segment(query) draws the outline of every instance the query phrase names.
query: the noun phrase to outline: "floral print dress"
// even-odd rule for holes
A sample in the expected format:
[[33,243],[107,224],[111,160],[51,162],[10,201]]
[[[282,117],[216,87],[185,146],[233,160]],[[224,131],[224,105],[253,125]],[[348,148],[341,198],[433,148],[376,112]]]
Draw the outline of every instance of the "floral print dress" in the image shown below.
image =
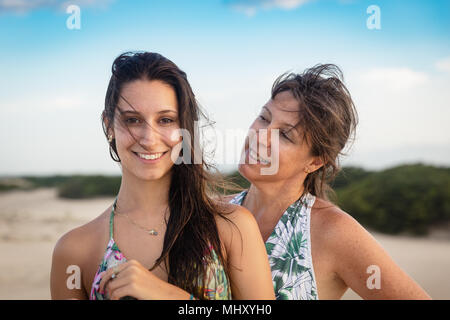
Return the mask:
[[[203,263],[208,263],[207,274],[206,280],[202,283],[199,279],[199,282],[202,292],[201,292],[203,299],[212,300],[226,300],[231,299],[231,291],[230,284],[223,267],[215,251],[211,245],[208,250],[210,251],[205,253]],[[98,291],[101,280],[100,273],[110,268],[112,268],[127,261],[126,257],[122,253],[115,242],[113,236],[114,205],[110,215],[110,239],[107,245],[106,251],[97,271],[92,286],[90,296],[90,300],[105,300],[109,299],[106,293],[103,295]],[[210,259],[207,259],[208,254]]]
[[[315,201],[315,196],[308,193],[302,197],[291,205],[285,211],[265,244],[271,268],[272,277],[276,298],[278,300],[318,300],[318,296],[312,260],[311,249],[310,224],[310,219],[311,209]],[[241,205],[248,191],[244,190],[233,198],[230,203]]]

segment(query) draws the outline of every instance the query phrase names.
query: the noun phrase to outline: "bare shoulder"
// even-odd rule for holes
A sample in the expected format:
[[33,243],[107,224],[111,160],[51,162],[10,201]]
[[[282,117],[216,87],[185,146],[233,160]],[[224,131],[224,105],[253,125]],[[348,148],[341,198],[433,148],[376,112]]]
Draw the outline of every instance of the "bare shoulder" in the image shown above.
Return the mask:
[[313,215],[319,220],[330,218],[330,219],[334,218],[338,218],[348,214],[345,212],[340,208],[334,204],[326,200],[316,197],[316,199],[312,208],[312,215]]
[[225,214],[216,216],[216,221],[219,234],[227,249],[227,251],[231,249],[231,246],[234,239],[241,239],[243,234],[259,234],[259,229],[256,221],[254,217],[250,211],[243,207],[239,205],[227,203],[221,203],[222,207],[224,208]]
[[[50,282],[52,299],[65,299],[70,298],[87,299],[87,291],[91,288],[86,288],[85,276],[92,273],[93,264],[103,243],[102,239],[107,235],[104,230],[106,216],[105,211],[95,219],[81,226],[75,228],[67,232],[59,238],[54,247],[52,257],[51,278]],[[66,283],[68,272],[77,272],[81,273],[80,290],[68,290]]]
[[[322,256],[328,256],[320,261],[330,261],[331,271],[349,287],[364,299],[426,299],[430,298],[424,290],[400,268],[375,238],[349,214],[328,202],[319,199],[311,211],[311,220],[312,244],[316,239],[316,247]],[[382,274],[381,281],[375,290],[367,284],[370,272],[375,266],[377,275]]]
[[238,227],[246,228],[251,227],[257,226],[255,218],[249,210],[242,206],[234,204],[221,202],[221,206],[224,210],[224,214],[216,216],[216,221],[219,229],[224,227],[230,223]]
[[93,243],[97,242],[101,236],[100,231],[104,229],[105,223],[107,218],[107,214],[108,210],[105,210],[104,212],[94,219],[87,223],[71,230],[62,235],[57,242],[54,249],[54,254],[64,255],[68,254],[71,256],[77,256],[77,254],[84,255],[83,253],[86,253],[86,249],[91,248]]
[[339,238],[343,236],[347,236],[353,234],[348,232],[350,232],[359,230],[359,232],[366,231],[352,216],[337,206],[325,200],[318,198],[317,197],[311,211],[311,227],[313,231],[318,230],[326,238],[336,237]]

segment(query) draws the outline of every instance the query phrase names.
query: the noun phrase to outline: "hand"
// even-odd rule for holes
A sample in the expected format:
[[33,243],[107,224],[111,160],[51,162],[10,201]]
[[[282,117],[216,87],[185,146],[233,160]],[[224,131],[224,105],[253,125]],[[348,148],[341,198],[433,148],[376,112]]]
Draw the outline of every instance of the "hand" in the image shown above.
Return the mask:
[[[99,286],[99,291],[104,295],[105,289],[111,300],[118,300],[123,297],[130,296],[139,299],[147,300],[152,299],[158,299],[157,293],[162,284],[170,285],[157,277],[151,272],[144,267],[136,260],[130,260],[113,268],[110,268],[103,272],[102,279]],[[116,276],[113,280],[111,277],[114,271],[116,271]]]

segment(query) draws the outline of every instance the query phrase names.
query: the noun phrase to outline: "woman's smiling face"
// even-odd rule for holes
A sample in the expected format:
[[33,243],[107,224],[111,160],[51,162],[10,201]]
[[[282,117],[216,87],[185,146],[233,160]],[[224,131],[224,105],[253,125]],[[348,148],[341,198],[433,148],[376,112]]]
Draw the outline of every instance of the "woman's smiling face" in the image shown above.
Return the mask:
[[121,161],[123,174],[131,174],[141,180],[156,180],[166,175],[171,169],[174,163],[171,159],[171,151],[181,140],[179,136],[180,123],[178,113],[178,103],[176,93],[170,85],[158,80],[135,80],[124,85],[121,92],[114,119],[113,130],[117,151]]
[[[305,170],[313,159],[310,153],[310,148],[307,144],[301,128],[297,125],[299,121],[299,103],[290,91],[284,91],[276,95],[274,99],[270,99],[262,109],[259,115],[252,124],[249,131],[256,133],[254,141],[258,143],[252,144],[252,136],[250,133],[246,139],[242,158],[246,161],[241,161],[239,168],[239,172],[248,180],[252,183],[259,181],[277,181],[289,179],[304,179],[306,174]],[[278,170],[274,170],[274,174],[261,174],[263,168],[268,168],[276,163],[278,160]],[[278,153],[276,147],[274,143],[278,143]],[[266,153],[261,150],[267,149]],[[269,160],[268,164],[265,160]]]

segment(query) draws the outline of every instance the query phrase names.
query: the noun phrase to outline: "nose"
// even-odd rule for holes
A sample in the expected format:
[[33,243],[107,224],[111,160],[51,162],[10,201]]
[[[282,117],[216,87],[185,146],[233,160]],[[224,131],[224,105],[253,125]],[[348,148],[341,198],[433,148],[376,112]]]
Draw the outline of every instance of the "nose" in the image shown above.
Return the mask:
[[140,145],[141,144],[145,146],[151,146],[155,145],[158,139],[159,135],[160,135],[158,131],[149,124],[145,124],[141,130],[139,138]]

